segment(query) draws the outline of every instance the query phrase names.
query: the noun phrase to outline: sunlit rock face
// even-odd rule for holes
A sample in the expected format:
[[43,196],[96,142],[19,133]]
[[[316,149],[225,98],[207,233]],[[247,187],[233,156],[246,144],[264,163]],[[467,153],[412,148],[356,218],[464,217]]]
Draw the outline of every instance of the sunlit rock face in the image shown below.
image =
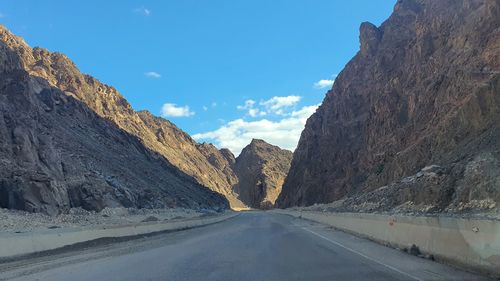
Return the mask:
[[[175,144],[175,138],[189,141],[189,137],[165,120],[155,120],[162,125],[157,125],[147,113],[137,113],[115,89],[79,72],[73,63],[64,55],[37,48],[32,49],[21,39],[0,26],[0,113],[0,207],[52,214],[63,212],[73,207],[80,207],[90,210],[100,210],[106,207],[164,208],[175,207],[224,209],[228,207],[228,202],[223,196],[207,188],[172,159],[161,139],[167,134],[171,134],[170,142]],[[198,144],[193,142],[186,146],[186,151]]]
[[[350,203],[376,202],[388,197],[389,202],[380,208],[391,209],[402,204],[427,205],[434,211],[459,210],[484,206],[493,207],[500,202],[500,2],[496,0],[464,1],[403,0],[397,2],[392,15],[379,27],[364,22],[360,29],[360,50],[337,77],[334,85],[315,114],[310,117],[302,134],[287,177],[277,204],[282,207],[330,202],[347,197],[357,198]],[[411,178],[430,165],[442,166],[440,174],[423,173],[421,177]]]

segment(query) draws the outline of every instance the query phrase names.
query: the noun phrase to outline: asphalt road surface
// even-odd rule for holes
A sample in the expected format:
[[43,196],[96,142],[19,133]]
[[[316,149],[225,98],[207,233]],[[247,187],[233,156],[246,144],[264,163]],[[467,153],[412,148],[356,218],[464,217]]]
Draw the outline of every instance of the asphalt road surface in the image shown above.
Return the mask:
[[167,280],[249,280],[253,281],[296,280],[489,280],[484,278],[425,259],[417,257],[332,229],[320,224],[268,212],[247,212],[223,222],[203,227],[112,244],[93,247],[76,251],[0,265],[0,280],[104,280],[108,281]]

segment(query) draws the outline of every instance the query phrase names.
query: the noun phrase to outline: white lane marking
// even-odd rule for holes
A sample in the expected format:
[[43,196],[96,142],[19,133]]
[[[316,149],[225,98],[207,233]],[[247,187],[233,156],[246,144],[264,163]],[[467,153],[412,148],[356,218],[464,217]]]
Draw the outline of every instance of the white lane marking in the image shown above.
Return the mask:
[[303,229],[313,234],[330,242],[351,252],[359,255],[369,260],[386,267],[392,270],[411,278],[418,281],[424,281],[424,280],[410,274],[402,271],[390,265],[383,263],[368,256],[344,245],[340,244],[340,243],[313,231],[308,229],[304,227],[300,227]]

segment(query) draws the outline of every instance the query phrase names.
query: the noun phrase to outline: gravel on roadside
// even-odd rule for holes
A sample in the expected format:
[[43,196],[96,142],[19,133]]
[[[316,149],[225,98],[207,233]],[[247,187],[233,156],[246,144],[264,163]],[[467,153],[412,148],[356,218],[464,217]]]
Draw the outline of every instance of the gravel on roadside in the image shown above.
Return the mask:
[[0,208],[0,232],[30,232],[36,230],[46,229],[65,228],[96,227],[104,225],[108,226],[117,225],[123,225],[143,222],[160,221],[165,221],[179,219],[187,219],[210,215],[215,212],[207,210],[200,211],[196,210],[179,208],[171,209],[144,209],[122,208],[106,208],[99,212],[89,211],[79,208],[73,208],[68,213],[55,216],[50,216],[40,213],[32,213],[21,211]]

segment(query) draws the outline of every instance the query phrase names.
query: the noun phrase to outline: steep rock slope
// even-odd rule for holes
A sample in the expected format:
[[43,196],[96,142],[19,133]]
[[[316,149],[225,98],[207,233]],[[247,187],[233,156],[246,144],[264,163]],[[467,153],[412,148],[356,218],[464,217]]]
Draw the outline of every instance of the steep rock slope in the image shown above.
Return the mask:
[[223,179],[228,185],[223,193],[228,200],[232,208],[236,210],[247,209],[248,205],[241,201],[235,187],[238,182],[238,178],[233,169],[233,166],[236,160],[234,156],[230,150],[226,149],[222,149],[218,150],[214,145],[206,143],[198,144],[197,143],[197,147],[201,154],[205,156],[208,161],[218,172],[222,174]]
[[[32,50],[19,38],[12,35],[4,27],[0,28],[0,207],[55,214],[73,207],[82,207],[89,210],[99,210],[105,207],[163,208],[168,207],[205,208],[225,208],[229,205],[222,196],[198,184],[195,180],[172,165],[157,153],[145,147],[138,138],[120,129],[112,122],[103,118],[67,90],[77,90],[59,87],[58,83],[50,82],[42,75],[38,75],[33,69],[41,72],[50,71],[44,68],[42,61],[45,55],[53,59],[51,65],[58,65],[60,61],[69,62],[60,55],[50,55],[39,49]],[[129,110],[128,104],[118,96],[110,95],[109,99],[116,100]],[[89,77],[79,76],[83,80],[92,81]]]
[[269,144],[262,140],[257,139],[253,139],[249,145],[245,147],[237,158],[233,168],[239,180],[238,184],[234,187],[240,198],[247,205],[254,208],[269,208],[273,206],[281,190],[284,180],[289,169],[292,158],[292,152]]
[[[236,176],[229,171],[221,170],[211,164],[204,153],[203,149],[188,135],[170,122],[162,118],[156,117],[147,111],[135,112],[129,104],[116,89],[102,83],[90,76],[80,73],[75,64],[64,55],[59,53],[52,53],[40,48],[31,48],[21,40],[11,35],[5,35],[13,42],[9,43],[10,48],[19,54],[23,67],[30,75],[43,78],[53,87],[60,89],[64,94],[75,98],[85,104],[101,117],[110,120],[120,128],[137,137],[149,149],[160,154],[172,164],[188,175],[196,179],[200,184],[226,196],[231,201],[232,205],[242,205],[232,191],[232,182],[227,180]],[[216,151],[213,157],[221,159],[225,157]],[[2,34],[10,34],[6,29],[0,26]]]
[[494,208],[500,201],[500,0],[441,0],[399,0],[390,18],[379,27],[366,23],[360,24],[360,50],[340,74],[317,112],[310,117],[302,134],[281,194],[277,203],[282,207],[329,202],[349,196],[348,204],[371,205],[370,210],[395,208],[404,205],[436,211],[482,208]]

